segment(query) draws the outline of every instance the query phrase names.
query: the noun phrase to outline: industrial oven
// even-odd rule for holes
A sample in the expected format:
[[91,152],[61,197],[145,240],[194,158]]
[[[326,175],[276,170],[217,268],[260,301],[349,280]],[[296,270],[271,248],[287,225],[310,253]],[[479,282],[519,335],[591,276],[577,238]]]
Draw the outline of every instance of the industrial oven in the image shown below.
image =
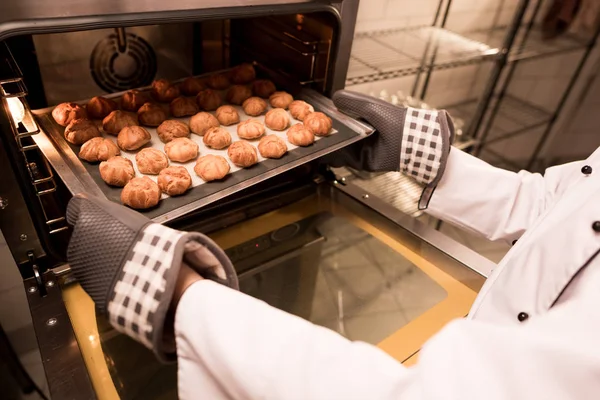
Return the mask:
[[96,95],[117,98],[127,89],[146,89],[153,79],[164,78],[177,82],[189,76],[205,76],[243,63],[253,63],[259,76],[273,80],[277,86],[308,102],[332,119],[334,133],[305,148],[294,148],[279,160],[266,160],[249,169],[236,171],[223,181],[195,186],[185,196],[164,198],[157,207],[143,212],[150,218],[178,229],[200,231],[212,237],[229,254],[239,275],[241,290],[270,304],[335,330],[349,338],[377,344],[401,361],[411,360],[425,340],[451,318],[464,316],[491,266],[490,262],[384,202],[325,165],[323,157],[375,133],[370,126],[337,112],[329,97],[344,86],[359,0],[308,1],[268,0],[231,1],[189,0],[126,2],[116,0],[51,2],[36,0],[6,1],[0,5],[0,227],[23,277],[51,394],[57,398],[171,398],[176,396],[175,367],[157,364],[143,347],[111,329],[103,318],[95,315],[93,304],[71,275],[65,257],[70,231],[65,219],[65,208],[72,194],[86,192],[119,202],[119,190],[106,186],[98,177],[97,166],[82,162],[49,115],[55,105],[68,101],[82,102]]

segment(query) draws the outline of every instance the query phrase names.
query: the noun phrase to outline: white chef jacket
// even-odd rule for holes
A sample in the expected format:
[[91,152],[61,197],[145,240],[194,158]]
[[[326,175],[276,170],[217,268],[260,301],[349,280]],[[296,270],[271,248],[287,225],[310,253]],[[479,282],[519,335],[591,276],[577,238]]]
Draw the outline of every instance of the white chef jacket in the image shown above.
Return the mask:
[[[445,172],[431,200],[428,211],[433,215],[494,240],[518,240],[484,285],[467,319],[454,320],[427,342],[421,351],[418,364],[408,369],[374,346],[348,340],[331,331],[271,307],[260,301],[209,281],[198,281],[184,293],[177,310],[175,324],[179,365],[179,395],[184,399],[440,399],[595,399],[600,399],[600,257],[596,257],[600,249],[600,220],[600,150],[586,160],[547,169],[546,174],[514,173],[495,168],[467,154],[452,148]],[[591,166],[592,174],[582,174],[583,165]]]

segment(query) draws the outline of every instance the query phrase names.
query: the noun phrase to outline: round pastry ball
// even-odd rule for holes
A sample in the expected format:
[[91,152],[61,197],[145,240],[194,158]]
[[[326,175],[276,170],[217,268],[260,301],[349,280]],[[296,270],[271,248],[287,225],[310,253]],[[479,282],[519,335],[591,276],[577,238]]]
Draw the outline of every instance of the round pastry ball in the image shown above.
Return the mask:
[[276,108],[280,108],[287,109],[294,99],[289,93],[283,91],[274,92],[269,98],[269,101],[272,107]]
[[149,101],[148,96],[144,93],[137,90],[129,90],[122,96],[121,101],[121,106],[124,110],[133,112],[137,112],[140,107],[144,104]]
[[252,91],[248,86],[242,85],[234,85],[227,91],[226,98],[229,103],[236,105],[240,105],[246,100],[252,96]]
[[230,145],[228,149],[228,155],[230,159],[236,166],[244,168],[250,167],[258,162],[258,156],[256,148],[249,143],[245,141],[237,141]]
[[313,106],[306,102],[301,100],[294,100],[289,106],[290,113],[294,119],[298,120],[303,121],[306,116],[310,113],[314,112]]
[[140,124],[143,125],[153,127],[159,126],[161,123],[167,119],[167,114],[160,105],[155,103],[147,102],[139,109],[137,113]]
[[253,119],[248,119],[239,124],[237,128],[237,132],[239,137],[243,139],[253,140],[258,138],[265,134],[266,130],[264,125],[260,121]]
[[221,73],[212,75],[208,78],[207,85],[211,88],[217,90],[222,90],[226,89],[230,86],[230,82],[228,77],[227,74]]
[[159,173],[163,169],[167,168],[169,163],[166,154],[156,149],[152,148],[145,148],[138,152],[135,157],[137,167],[140,173],[145,174],[155,175]]
[[176,196],[185,193],[192,185],[192,180],[190,175],[186,168],[182,166],[172,166],[164,169],[159,173],[157,181],[159,187],[162,192],[170,196]]
[[157,131],[159,137],[161,141],[165,143],[169,142],[175,138],[185,137],[189,137],[190,133],[190,129],[188,125],[183,122],[176,120],[165,120],[162,124],[158,126]]
[[232,141],[231,135],[228,131],[221,127],[212,127],[207,130],[203,137],[203,141],[206,146],[210,148],[217,149],[223,149],[230,145]]
[[281,108],[273,108],[266,113],[265,119],[265,123],[268,128],[278,131],[282,131],[288,128],[290,124],[290,118],[287,111]]
[[250,116],[258,116],[262,114],[266,111],[268,106],[265,100],[259,97],[250,97],[243,102],[242,106],[246,114]]
[[136,150],[140,148],[151,141],[151,136],[149,132],[142,127],[138,126],[127,126],[122,129],[119,133],[117,137],[117,143],[119,147],[123,150],[127,151],[131,151]]
[[82,145],[79,152],[79,158],[91,162],[105,161],[112,157],[116,156],[120,154],[120,150],[116,144],[111,140],[100,137],[96,137],[89,140]]
[[87,103],[86,108],[88,117],[92,119],[102,119],[112,112],[118,108],[116,101],[99,96],[94,97]]
[[251,82],[256,78],[256,73],[254,68],[252,64],[244,63],[234,68],[231,72],[231,79],[234,84],[246,84]]
[[138,125],[138,120],[136,115],[131,113],[119,110],[115,110],[103,119],[102,124],[103,130],[107,133],[114,135],[118,135],[121,130],[125,127]]
[[322,112],[312,112],[305,117],[303,122],[306,128],[312,131],[315,135],[320,136],[327,136],[330,132],[332,128],[332,120]]
[[299,146],[308,146],[314,143],[315,137],[313,133],[302,124],[296,124],[291,127],[287,132],[288,141],[294,145]]
[[192,132],[202,136],[209,128],[214,127],[218,127],[220,126],[219,122],[216,117],[209,113],[205,112],[200,112],[190,118],[190,128]]
[[239,115],[236,109],[232,106],[228,105],[224,105],[219,107],[216,111],[216,117],[220,124],[227,126],[235,124],[240,121]]
[[123,204],[135,209],[147,209],[156,206],[160,200],[161,192],[158,185],[153,180],[146,176],[138,177],[132,179],[126,184],[121,193],[121,200]]
[[194,96],[198,94],[202,90],[206,88],[203,82],[199,78],[193,77],[188,77],[180,84],[180,89],[182,93],[188,96]]
[[174,85],[169,81],[165,79],[158,79],[152,82],[151,94],[154,99],[160,102],[164,102],[169,103],[173,100],[180,95],[179,88],[175,85]]
[[171,102],[170,107],[171,114],[175,117],[191,116],[195,114],[200,110],[194,99],[185,97],[178,97]]
[[282,157],[287,151],[287,146],[284,140],[275,135],[267,135],[260,139],[258,146],[258,149],[261,155],[265,158],[271,158],[278,159]]
[[252,88],[255,95],[263,98],[267,98],[276,91],[276,87],[272,81],[264,79],[254,81]]
[[205,181],[211,181],[223,179],[230,171],[230,165],[224,157],[216,155],[209,154],[198,158],[194,170],[197,175]]
[[110,158],[106,161],[102,161],[99,166],[99,169],[101,177],[106,183],[112,186],[122,187],[126,185],[131,179],[135,177],[135,173],[132,162],[130,160],[120,156],[115,156]]
[[222,103],[222,99],[219,93],[213,90],[209,89],[205,89],[198,93],[196,97],[197,103],[201,110],[209,111],[213,111],[217,109]]
[[64,134],[65,139],[69,142],[76,145],[80,145],[95,137],[100,137],[101,133],[94,122],[89,120],[86,118],[82,118],[80,119],[75,119],[70,122],[65,129]]
[[85,109],[81,106],[75,103],[69,102],[65,103],[61,103],[54,108],[52,112],[52,116],[57,123],[62,126],[67,126],[72,120],[77,119],[87,118],[87,113]]
[[164,148],[165,152],[170,160],[172,161],[184,163],[189,161],[197,157],[199,152],[199,147],[197,143],[188,138],[176,138],[166,144]]

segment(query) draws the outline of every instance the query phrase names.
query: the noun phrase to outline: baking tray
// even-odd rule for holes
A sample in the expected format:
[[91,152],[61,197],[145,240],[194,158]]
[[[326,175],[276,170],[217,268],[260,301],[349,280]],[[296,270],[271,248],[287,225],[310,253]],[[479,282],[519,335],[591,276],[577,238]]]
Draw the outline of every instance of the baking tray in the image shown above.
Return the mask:
[[[304,88],[292,93],[295,99],[302,99],[313,105],[316,111],[324,112],[332,119],[333,131],[330,136],[318,138],[313,145],[306,147],[295,147],[287,141],[285,132],[273,131],[267,128],[267,134],[275,134],[283,138],[288,146],[288,153],[280,159],[265,159],[259,156],[259,163],[252,167],[243,169],[234,166],[227,156],[227,149],[221,150],[208,149],[202,142],[202,137],[192,133],[190,138],[200,145],[200,155],[211,154],[221,154],[230,162],[231,172],[222,181],[204,182],[193,172],[195,161],[184,163],[169,162],[173,165],[184,165],[192,178],[194,186],[182,196],[170,197],[165,195],[156,207],[138,211],[157,222],[163,223],[169,221],[258,183],[339,149],[364,138],[373,132],[373,128],[359,121],[353,119],[337,111],[331,100],[313,90]],[[97,163],[90,163],[80,160],[77,156],[80,146],[71,145],[64,138],[64,129],[53,120],[51,113],[54,107],[33,111],[40,128],[40,133],[33,138],[72,194],[85,192],[120,203],[121,188],[111,187],[101,179]],[[151,146],[163,151],[164,145],[159,139],[155,128],[144,127],[152,134]],[[134,161],[136,152],[128,152],[122,151],[121,155],[132,160],[136,171],[136,176],[141,176]],[[231,133],[233,141],[237,140],[237,124],[226,128]],[[240,107],[236,107],[242,121],[249,118]],[[124,92],[104,96],[108,98],[120,98]],[[264,115],[254,118],[264,122]],[[188,122],[190,117],[176,119]],[[258,141],[248,141],[256,147]],[[107,136],[116,141],[116,137],[102,133]],[[83,105],[87,100],[77,101]],[[301,122],[292,119],[292,124]],[[146,175],[155,180],[156,176]]]

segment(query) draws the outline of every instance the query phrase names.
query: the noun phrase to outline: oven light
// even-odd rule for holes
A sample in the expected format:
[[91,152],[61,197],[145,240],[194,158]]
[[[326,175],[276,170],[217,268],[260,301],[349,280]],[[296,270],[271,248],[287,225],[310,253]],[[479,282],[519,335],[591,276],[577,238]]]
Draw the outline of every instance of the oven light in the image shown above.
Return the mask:
[[6,99],[8,104],[9,110],[16,125],[18,125],[23,119],[25,115],[25,110],[23,104],[18,97],[10,97]]

